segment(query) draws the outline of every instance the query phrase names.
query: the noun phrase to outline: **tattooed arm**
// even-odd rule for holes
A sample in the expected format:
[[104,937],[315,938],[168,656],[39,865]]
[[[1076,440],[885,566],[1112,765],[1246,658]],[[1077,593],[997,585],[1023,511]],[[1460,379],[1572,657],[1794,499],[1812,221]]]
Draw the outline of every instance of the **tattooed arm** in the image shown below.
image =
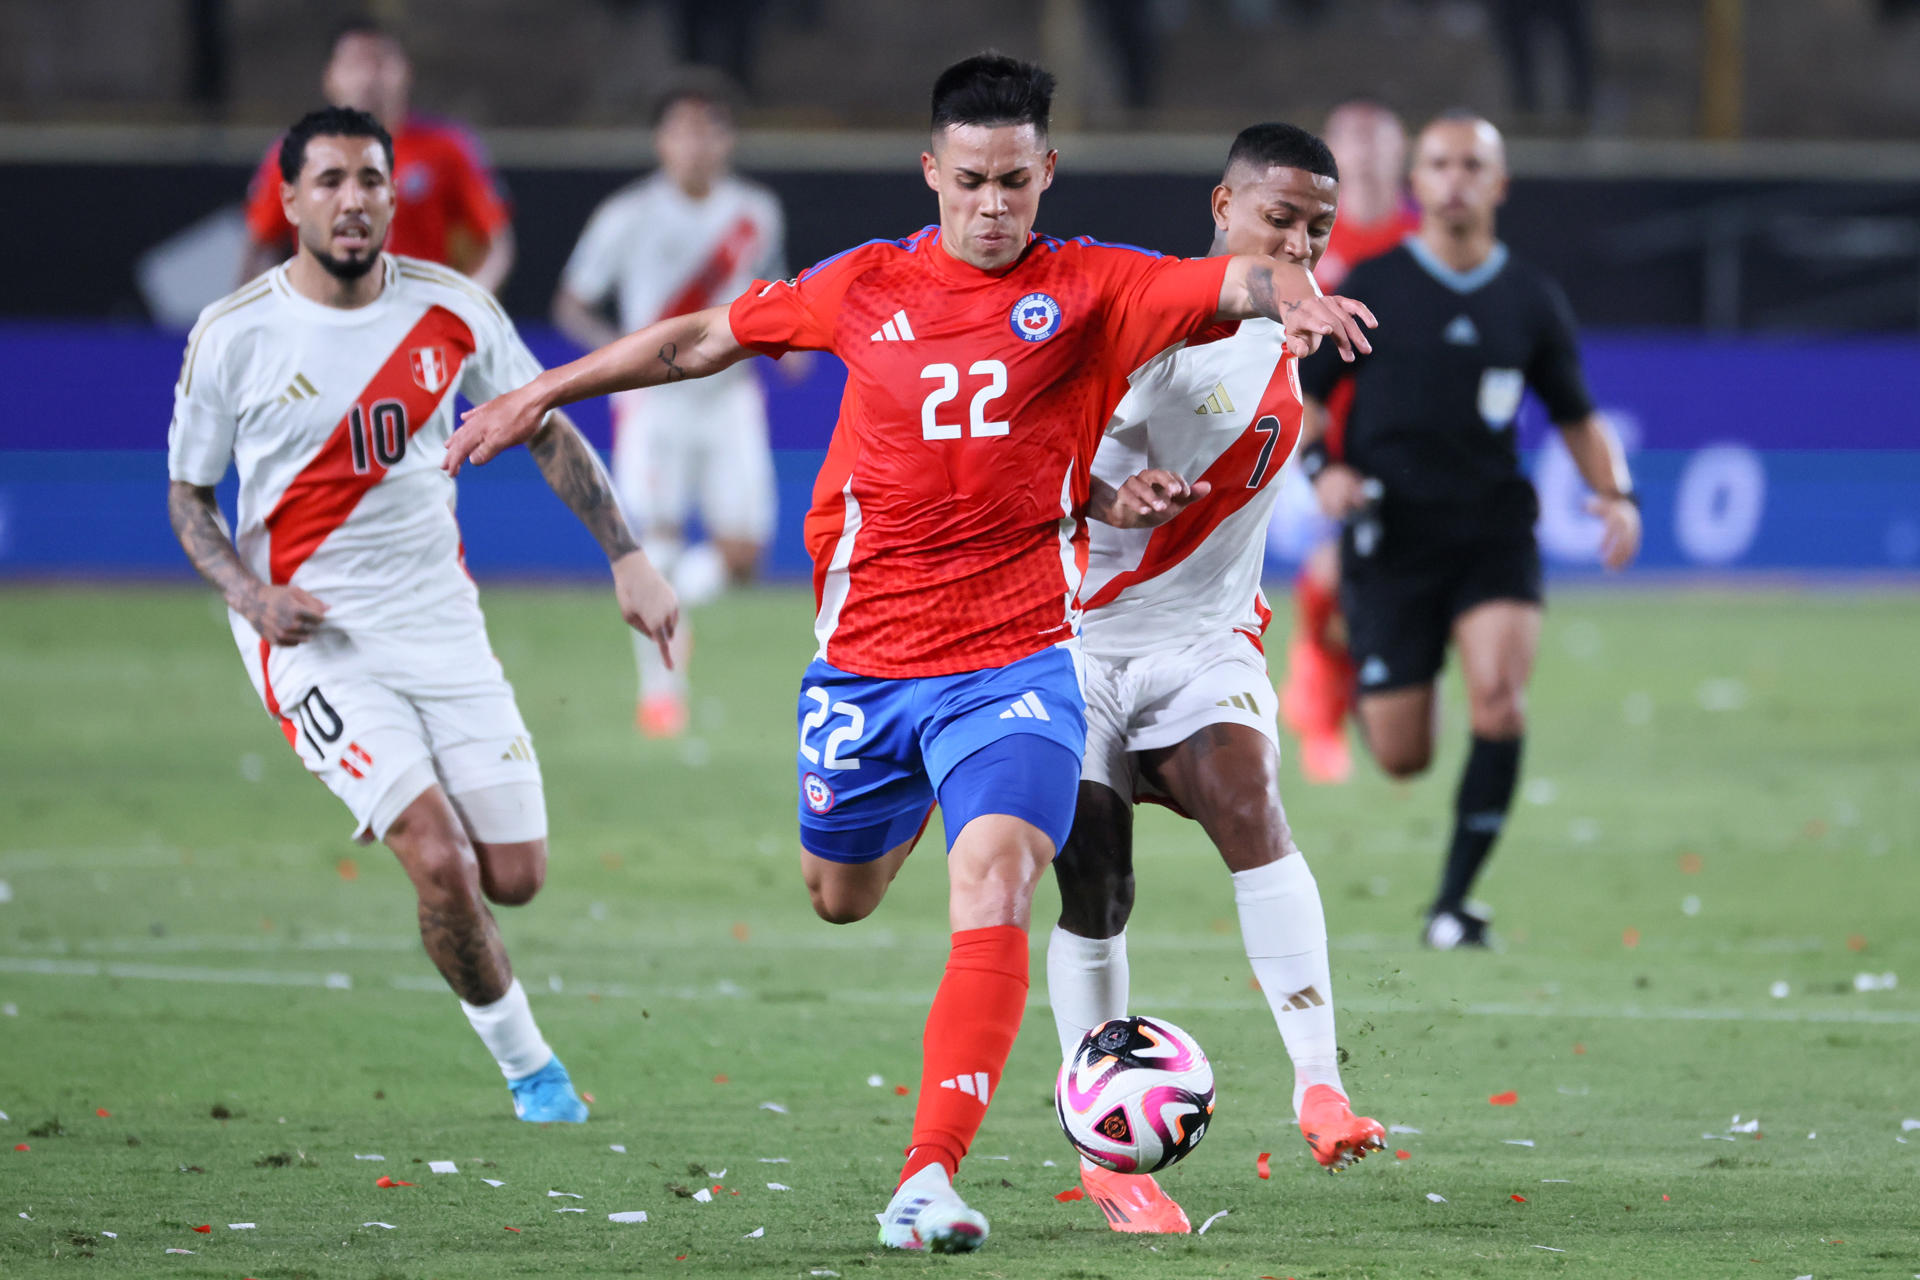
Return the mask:
[[1264,256],[1238,255],[1230,260],[1220,295],[1218,316],[1223,319],[1243,319],[1261,315],[1280,324],[1285,331],[1289,350],[1298,357],[1312,353],[1324,336],[1335,342],[1346,360],[1371,350],[1362,326],[1373,327],[1378,323],[1365,305],[1347,298],[1322,296],[1308,269],[1295,262]]
[[219,589],[230,608],[241,614],[269,644],[285,647],[300,644],[320,625],[328,606],[297,586],[266,584],[242,562],[231,540],[212,488],[172,480],[169,485],[168,506],[170,523],[188,557],[202,577]]
[[717,373],[755,352],[737,341],[731,329],[727,305],[660,320],[564,366],[547,371],[523,387],[468,411],[448,445],[444,468],[455,475],[467,459],[483,464],[505,449],[532,439],[552,409],[619,390],[656,386]]
[[611,562],[620,609],[628,624],[656,642],[668,667],[674,666],[669,646],[678,622],[678,601],[672,588],[638,548],[613,491],[610,479],[596,452],[564,414],[551,413],[529,442],[529,449],[549,486],[591,533]]

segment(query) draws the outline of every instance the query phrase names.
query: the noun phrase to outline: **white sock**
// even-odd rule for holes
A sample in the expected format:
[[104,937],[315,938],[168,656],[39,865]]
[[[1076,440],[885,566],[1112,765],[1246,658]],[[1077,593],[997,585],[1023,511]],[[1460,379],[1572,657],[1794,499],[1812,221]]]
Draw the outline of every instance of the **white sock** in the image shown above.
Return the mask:
[[1317,884],[1303,855],[1296,851],[1263,866],[1233,874],[1234,890],[1246,953],[1275,1018],[1295,1071],[1293,1098],[1296,1115],[1307,1088],[1325,1083],[1345,1094],[1340,1078],[1325,919]]
[[504,996],[492,1004],[476,1006],[461,1000],[461,1006],[474,1030],[495,1058],[504,1076],[510,1081],[521,1079],[542,1069],[555,1056],[535,1023],[525,992],[516,977]]
[[1054,926],[1047,952],[1048,994],[1064,1061],[1073,1053],[1089,1029],[1125,1015],[1129,991],[1129,969],[1124,931],[1111,939],[1087,939]]
[[721,594],[727,583],[726,561],[717,548],[711,542],[701,542],[684,549],[671,570],[670,579],[684,611],[709,603]]

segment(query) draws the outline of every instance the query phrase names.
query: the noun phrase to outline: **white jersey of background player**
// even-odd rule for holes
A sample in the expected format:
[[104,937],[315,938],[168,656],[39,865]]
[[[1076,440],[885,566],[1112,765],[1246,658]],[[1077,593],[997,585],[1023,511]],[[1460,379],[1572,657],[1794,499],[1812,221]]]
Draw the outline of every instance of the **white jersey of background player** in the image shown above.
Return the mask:
[[[393,210],[390,140],[370,114],[331,107],[297,122],[282,144],[282,205],[297,234],[295,258],[204,310],[186,348],[169,435],[169,517],[191,561],[225,596],[241,658],[261,700],[301,762],[350,808],[359,839],[386,841],[414,884],[424,945],[508,1079],[518,1114],[529,1121],[583,1121],[586,1111],[535,1024],[486,903],[525,904],[545,877],[547,824],[540,772],[529,734],[489,643],[474,586],[463,566],[452,479],[441,468],[457,393],[481,403],[541,371],[496,303],[466,277],[432,263],[380,253]],[[666,644],[678,612],[671,589],[635,547],[599,460],[572,425],[556,414],[530,446],[545,479],[608,551],[624,616]],[[232,464],[239,474],[237,545],[229,539],[212,491]]]
[[[1300,430],[1302,407],[1297,370],[1278,324],[1250,319],[1228,337],[1176,347],[1134,374],[1093,462],[1096,496],[1162,474],[1165,502],[1187,504],[1172,519],[1149,530],[1092,525],[1087,575],[1081,590],[1088,733],[1075,824],[1054,866],[1063,904],[1048,953],[1049,993],[1064,1058],[1071,1058],[1087,1030],[1128,1012],[1128,975],[1124,929],[1133,903],[1132,808],[1138,798],[1164,799],[1201,823],[1229,866],[1247,954],[1294,1064],[1294,1109],[1313,1154],[1323,1167],[1342,1168],[1384,1141],[1379,1124],[1351,1113],[1338,1070],[1325,921],[1316,883],[1288,829],[1278,791],[1277,707],[1260,642],[1270,612],[1260,589],[1266,530],[1280,473]],[[1267,123],[1241,132],[1212,200],[1216,253],[1263,253],[1313,265],[1333,225],[1338,186],[1333,159],[1319,139],[1293,126]],[[1147,1176],[1120,1176],[1082,1161],[1082,1182],[1116,1231],[1181,1232],[1190,1229],[1183,1211]]]
[[[783,216],[773,194],[728,172],[734,137],[727,88],[719,82],[690,81],[665,95],[656,110],[655,141],[662,168],[613,194],[594,212],[567,264],[554,304],[554,320],[574,340],[592,349],[658,320],[731,301],[757,278],[783,279]],[[710,600],[725,584],[750,580],[774,526],[777,495],[759,372],[743,362],[712,377],[614,395],[613,476],[628,516],[688,607]],[[652,736],[672,736],[687,726],[684,661],[669,672],[649,645],[635,641],[641,681],[636,724]],[[696,511],[709,541],[686,547],[686,525]],[[612,328],[597,312],[611,300],[621,328]],[[676,653],[684,660],[686,632]]]

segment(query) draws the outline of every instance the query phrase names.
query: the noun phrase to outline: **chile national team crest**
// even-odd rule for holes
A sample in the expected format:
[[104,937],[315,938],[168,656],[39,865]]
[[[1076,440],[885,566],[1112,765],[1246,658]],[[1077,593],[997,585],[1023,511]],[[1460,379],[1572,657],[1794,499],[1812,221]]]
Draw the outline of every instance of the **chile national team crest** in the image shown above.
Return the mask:
[[802,789],[805,802],[809,810],[817,814],[825,814],[833,808],[836,801],[835,794],[825,781],[817,774],[808,771],[802,779]]
[[1010,318],[1011,328],[1023,341],[1040,342],[1050,337],[1058,330],[1061,319],[1061,307],[1050,295],[1036,292],[1022,297],[1013,307]]
[[415,347],[409,352],[412,377],[415,383],[430,394],[437,393],[448,384],[448,365],[444,349],[438,346]]

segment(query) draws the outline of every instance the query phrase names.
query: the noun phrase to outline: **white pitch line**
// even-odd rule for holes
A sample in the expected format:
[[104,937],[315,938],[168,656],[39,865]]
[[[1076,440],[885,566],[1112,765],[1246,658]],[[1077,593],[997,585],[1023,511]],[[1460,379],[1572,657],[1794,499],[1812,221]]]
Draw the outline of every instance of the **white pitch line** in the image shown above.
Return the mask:
[[[1449,1012],[1468,1017],[1522,1017],[1598,1021],[1705,1021],[1810,1024],[1920,1025],[1920,1010],[1896,1009],[1665,1008],[1637,1006],[1556,1006],[1489,1002],[1452,1006],[1356,999],[1340,1003],[1349,1012],[1429,1016]],[[291,970],[241,969],[114,963],[0,956],[0,972],[27,975],[161,981],[188,984],[284,986],[342,989],[352,986],[349,974]],[[574,997],[711,1002],[717,998],[751,999],[751,993],[717,983],[639,989],[625,984],[587,985],[576,981],[561,992],[542,992],[542,998],[563,995]],[[931,991],[845,990],[824,993],[824,1003],[872,1006],[922,1006],[931,998]],[[1143,1008],[1232,1012],[1256,1008],[1257,1001],[1153,997],[1148,995],[1135,1002]],[[389,975],[384,985],[393,990],[439,994],[447,989],[437,976]],[[1047,1008],[1044,994],[1029,998],[1028,1008]]]

